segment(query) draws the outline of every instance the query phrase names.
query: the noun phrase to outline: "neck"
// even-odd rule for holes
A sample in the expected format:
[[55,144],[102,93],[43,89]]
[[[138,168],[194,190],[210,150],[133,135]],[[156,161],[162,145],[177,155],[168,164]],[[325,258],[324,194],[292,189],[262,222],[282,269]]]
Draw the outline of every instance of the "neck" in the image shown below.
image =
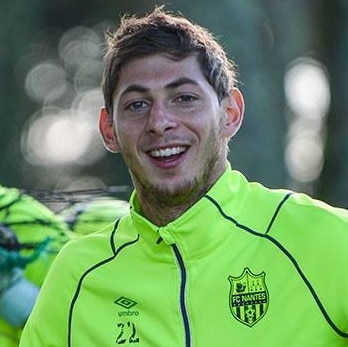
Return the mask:
[[184,212],[192,206],[191,204],[175,206],[168,206],[161,204],[154,204],[148,200],[141,201],[141,213],[149,220],[154,224],[158,226],[164,226],[181,216]]

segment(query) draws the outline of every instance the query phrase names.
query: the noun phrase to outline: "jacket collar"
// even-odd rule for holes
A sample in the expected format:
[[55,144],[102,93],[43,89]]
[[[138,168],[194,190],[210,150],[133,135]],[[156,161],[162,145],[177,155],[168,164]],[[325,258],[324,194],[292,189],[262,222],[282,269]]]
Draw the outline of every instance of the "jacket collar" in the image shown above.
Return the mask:
[[207,193],[189,209],[178,218],[164,226],[160,227],[155,225],[138,213],[139,209],[136,193],[134,191],[130,199],[131,209],[131,217],[133,225],[140,236],[146,243],[155,244],[164,243],[168,245],[176,244],[183,254],[195,256],[202,256],[213,247],[217,247],[225,238],[231,236],[230,228],[222,227],[228,223],[221,217],[221,213],[208,197],[210,197],[216,201],[222,206],[232,203],[236,208],[235,212],[237,215],[240,204],[234,203],[237,199],[241,178],[242,176],[238,173],[234,175],[229,163],[228,164],[225,171]]

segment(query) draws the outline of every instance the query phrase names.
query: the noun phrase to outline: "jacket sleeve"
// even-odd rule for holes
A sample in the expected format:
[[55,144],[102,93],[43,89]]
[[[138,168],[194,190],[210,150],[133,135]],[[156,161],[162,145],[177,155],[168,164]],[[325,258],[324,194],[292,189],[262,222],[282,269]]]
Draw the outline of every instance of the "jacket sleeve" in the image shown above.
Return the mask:
[[278,217],[268,235],[273,238],[287,250],[288,258],[293,261],[302,272],[302,277],[306,278],[306,284],[314,297],[315,293],[318,307],[323,313],[325,318],[336,331],[343,336],[348,336],[348,301],[343,298],[343,294],[348,292],[348,274],[347,270],[348,258],[348,210],[330,206],[318,200],[314,200],[303,194],[293,194],[283,209],[279,212]]

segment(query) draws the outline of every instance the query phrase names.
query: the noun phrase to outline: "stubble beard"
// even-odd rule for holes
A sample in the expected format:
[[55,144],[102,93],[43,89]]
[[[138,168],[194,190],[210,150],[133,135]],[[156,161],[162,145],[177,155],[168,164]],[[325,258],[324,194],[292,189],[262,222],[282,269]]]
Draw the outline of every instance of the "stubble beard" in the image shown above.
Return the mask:
[[153,206],[153,207],[175,209],[175,208],[182,209],[183,205],[187,209],[200,199],[210,188],[215,182],[217,178],[216,174],[220,169],[219,167],[221,158],[227,154],[223,149],[224,143],[220,143],[216,141],[216,138],[220,138],[220,134],[213,133],[206,143],[205,149],[205,153],[211,153],[207,159],[201,174],[195,177],[185,180],[181,184],[174,187],[170,187],[158,184],[154,184],[140,174],[130,172],[134,184],[140,198]]

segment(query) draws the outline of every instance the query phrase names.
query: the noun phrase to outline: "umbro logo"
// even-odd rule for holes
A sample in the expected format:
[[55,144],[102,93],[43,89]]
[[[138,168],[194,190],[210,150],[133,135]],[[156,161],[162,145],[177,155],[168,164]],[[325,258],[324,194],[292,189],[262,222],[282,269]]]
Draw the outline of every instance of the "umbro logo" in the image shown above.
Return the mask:
[[114,301],[114,303],[126,309],[130,309],[131,308],[137,304],[138,303],[134,301],[125,297],[121,297]]

